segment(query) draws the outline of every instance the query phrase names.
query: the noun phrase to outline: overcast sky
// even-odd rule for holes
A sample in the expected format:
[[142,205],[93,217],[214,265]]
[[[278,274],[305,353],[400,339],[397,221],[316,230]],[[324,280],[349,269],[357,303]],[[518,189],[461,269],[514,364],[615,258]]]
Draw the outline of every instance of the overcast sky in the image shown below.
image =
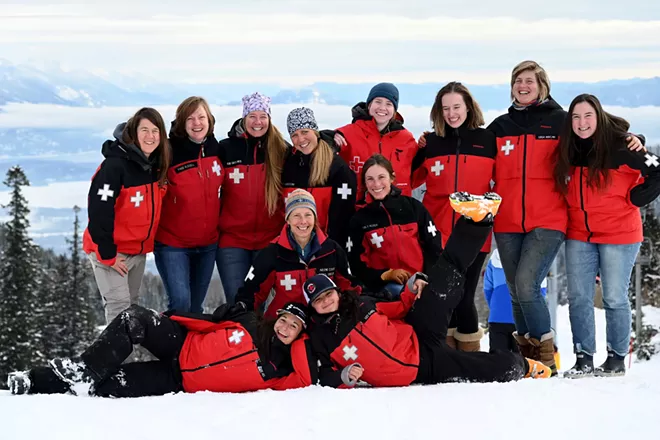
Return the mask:
[[188,1],[87,1],[79,5],[27,0],[19,5],[0,1],[0,57],[15,63],[43,64],[57,61],[69,69],[85,69],[104,74],[115,72],[142,74],[163,81],[207,82],[277,82],[287,86],[308,84],[316,81],[369,82],[388,80],[395,82],[440,82],[457,79],[470,83],[506,83],[512,66],[524,59],[534,59],[544,64],[553,81],[592,81],[660,75],[660,0],[545,0],[541,2],[474,0],[466,2],[427,0],[349,0],[301,1],[284,0]]

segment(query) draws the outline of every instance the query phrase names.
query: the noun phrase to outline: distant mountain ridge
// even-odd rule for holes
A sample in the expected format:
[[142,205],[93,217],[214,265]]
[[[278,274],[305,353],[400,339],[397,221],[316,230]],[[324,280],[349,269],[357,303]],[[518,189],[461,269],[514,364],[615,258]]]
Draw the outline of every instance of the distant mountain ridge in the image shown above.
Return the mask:
[[[331,105],[352,105],[365,99],[373,83],[348,84],[325,82],[315,83],[298,89],[282,88],[275,84],[262,83],[228,84],[211,84],[163,83],[144,76],[132,76],[113,73],[109,74],[99,74],[83,71],[66,71],[56,64],[39,68],[27,65],[19,65],[0,59],[0,105],[14,102],[40,104],[55,104],[78,107],[178,104],[184,98],[191,95],[205,96],[212,103],[222,105],[240,105],[241,96],[257,90],[271,96],[273,104],[308,103],[323,103]],[[591,93],[597,95],[604,104],[629,107],[650,106],[660,106],[660,77],[645,79],[612,80],[595,83],[552,83],[552,95],[558,102],[567,104],[579,93]],[[427,83],[419,84],[397,83],[401,96],[400,103],[418,106],[430,106],[443,83]],[[508,84],[482,85],[468,85],[484,110],[501,109],[507,106],[509,101],[509,88]]]

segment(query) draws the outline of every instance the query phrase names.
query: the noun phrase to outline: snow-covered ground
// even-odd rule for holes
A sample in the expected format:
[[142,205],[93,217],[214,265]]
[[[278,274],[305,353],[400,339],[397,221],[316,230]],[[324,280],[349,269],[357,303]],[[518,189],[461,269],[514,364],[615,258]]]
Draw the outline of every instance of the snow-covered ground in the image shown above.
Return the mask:
[[[282,392],[266,391],[247,394],[183,394],[137,399],[105,399],[64,395],[48,396],[12,396],[7,392],[0,392],[0,438],[4,440],[61,439],[196,439],[286,438],[305,439],[451,439],[558,439],[657,439],[658,410],[660,403],[660,355],[648,362],[634,363],[624,378],[611,378],[528,380],[505,384],[451,384],[390,389],[367,389],[339,390],[317,387]],[[562,369],[570,368],[574,362],[567,306],[558,310],[559,345],[562,355]],[[599,364],[605,357],[604,312],[597,310],[598,352],[595,361]],[[645,309],[647,322],[660,325],[660,309]]]

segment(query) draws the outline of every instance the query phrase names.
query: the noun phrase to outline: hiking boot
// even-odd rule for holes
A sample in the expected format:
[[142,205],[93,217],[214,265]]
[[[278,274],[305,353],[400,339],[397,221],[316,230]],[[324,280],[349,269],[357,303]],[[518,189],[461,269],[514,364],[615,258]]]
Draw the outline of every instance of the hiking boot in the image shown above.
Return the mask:
[[51,368],[60,379],[72,386],[79,384],[91,384],[94,380],[92,374],[82,361],[75,360],[68,358],[55,358],[48,362]]
[[29,377],[29,371],[17,371],[8,374],[7,385],[11,393],[15,395],[27,394],[30,390],[31,386],[31,380]]
[[457,348],[457,342],[454,336],[456,329],[457,328],[449,328],[447,331],[446,342],[449,347],[455,349]]
[[523,336],[519,335],[517,332],[513,332],[512,334],[518,346],[520,353],[523,357],[534,359],[534,347],[529,343],[528,339]]
[[529,342],[532,346],[533,354],[534,354],[531,358],[542,362],[546,365],[551,368],[553,377],[557,374],[557,371],[555,359],[555,348],[553,339],[553,332],[550,332],[543,335],[540,340],[526,336]]
[[582,352],[576,354],[576,362],[574,366],[562,374],[566,378],[576,379],[579,378],[590,377],[594,375],[593,356],[592,356]]
[[552,371],[550,367],[541,362],[532,359],[526,358],[528,365],[528,370],[525,375],[524,378],[541,379],[550,378],[552,375]]
[[493,217],[497,214],[502,199],[499,195],[493,192],[486,192],[483,196],[475,195],[465,192],[455,192],[449,196],[451,207],[458,213],[475,222],[488,221],[492,221]]
[[625,365],[625,356],[621,356],[614,352],[608,349],[608,356],[605,362],[594,370],[594,375],[598,377],[609,377],[624,376],[626,372]]
[[483,329],[479,328],[477,332],[468,334],[461,333],[455,330],[454,337],[456,341],[457,349],[464,352],[476,352],[480,351],[480,341],[484,334]]

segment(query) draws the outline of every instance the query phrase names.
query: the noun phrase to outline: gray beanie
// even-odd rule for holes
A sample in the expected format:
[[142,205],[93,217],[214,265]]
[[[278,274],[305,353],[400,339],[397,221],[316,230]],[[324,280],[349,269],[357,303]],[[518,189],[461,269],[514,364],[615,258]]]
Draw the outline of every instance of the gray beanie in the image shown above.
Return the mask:
[[315,119],[313,111],[308,108],[302,107],[293,109],[289,114],[287,118],[287,127],[290,137],[296,131],[300,129],[310,129],[318,131],[318,126]]

